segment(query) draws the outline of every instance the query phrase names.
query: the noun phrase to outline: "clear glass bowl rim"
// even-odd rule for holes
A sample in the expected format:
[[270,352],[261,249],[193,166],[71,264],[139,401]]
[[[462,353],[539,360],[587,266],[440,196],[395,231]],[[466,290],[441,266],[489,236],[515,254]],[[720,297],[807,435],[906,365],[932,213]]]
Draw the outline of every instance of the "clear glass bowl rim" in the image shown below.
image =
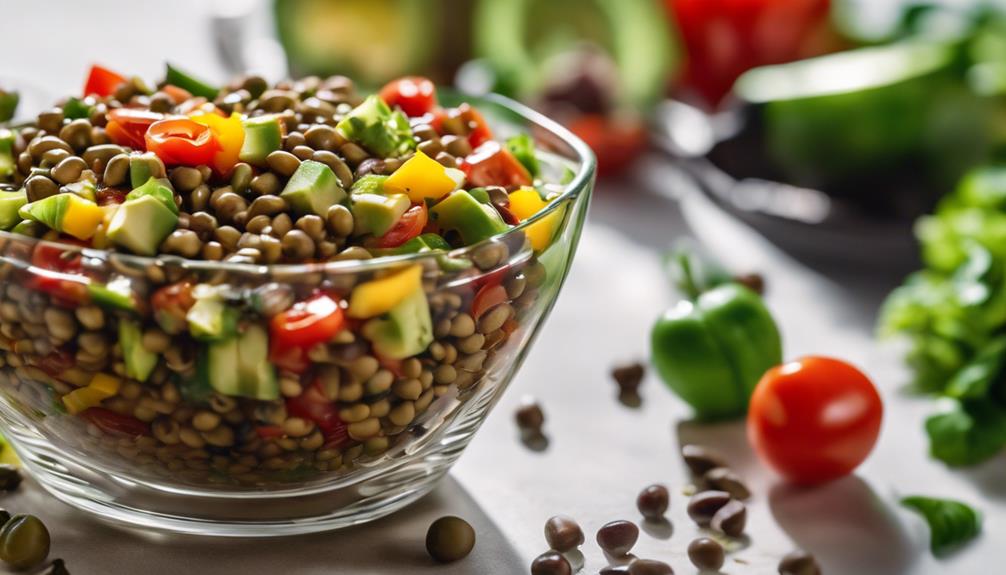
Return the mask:
[[[44,240],[0,230],[0,238],[18,242],[48,246],[70,253],[80,253],[88,257],[105,260],[111,257],[127,265],[146,266],[162,264],[195,271],[214,272],[227,272],[256,276],[268,276],[272,274],[344,273],[366,272],[437,258],[434,252],[373,257],[369,259],[293,264],[252,264],[191,259],[173,255],[141,256],[104,249],[84,247],[55,240]],[[462,255],[477,249],[480,245],[523,232],[527,228],[561,210],[565,204],[571,203],[592,184],[596,170],[596,159],[590,147],[581,139],[559,123],[513,99],[494,93],[478,96],[449,93],[449,99],[462,100],[476,105],[485,104],[501,107],[556,138],[575,153],[578,169],[562,193],[536,214],[507,231],[475,244],[450,251],[450,255]]]

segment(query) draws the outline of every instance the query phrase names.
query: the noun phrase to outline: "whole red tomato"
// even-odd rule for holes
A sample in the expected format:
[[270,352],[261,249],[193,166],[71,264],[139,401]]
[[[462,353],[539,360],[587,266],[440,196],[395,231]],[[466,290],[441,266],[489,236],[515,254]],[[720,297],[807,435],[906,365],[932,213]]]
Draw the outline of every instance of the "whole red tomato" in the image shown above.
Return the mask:
[[749,440],[763,461],[789,480],[803,484],[819,484],[848,474],[862,463],[872,450],[879,434],[883,411],[881,399],[875,387],[866,375],[846,362],[826,357],[807,357],[769,369],[763,377],[752,395],[747,422]]

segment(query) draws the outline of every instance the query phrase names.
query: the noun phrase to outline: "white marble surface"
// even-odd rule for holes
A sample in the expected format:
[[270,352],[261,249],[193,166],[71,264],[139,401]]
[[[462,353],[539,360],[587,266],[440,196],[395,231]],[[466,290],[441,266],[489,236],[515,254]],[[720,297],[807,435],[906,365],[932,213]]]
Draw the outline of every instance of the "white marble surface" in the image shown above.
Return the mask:
[[[899,279],[834,268],[826,276],[788,259],[696,197],[687,196],[681,205],[693,229],[685,225],[681,210],[664,198],[607,187],[600,192],[570,280],[533,352],[509,391],[450,476],[434,494],[404,512],[368,526],[335,533],[262,542],[225,541],[140,535],[111,529],[47,497],[30,481],[19,493],[0,498],[2,507],[39,514],[54,530],[54,556],[65,557],[73,574],[131,574],[224,573],[271,574],[526,573],[530,559],[545,549],[540,527],[549,515],[562,512],[576,517],[588,532],[585,573],[596,573],[605,561],[592,541],[597,526],[616,518],[637,519],[633,501],[639,487],[660,481],[675,488],[669,526],[649,526],[636,548],[638,555],[670,561],[678,574],[694,573],[683,553],[693,534],[679,490],[687,479],[675,449],[680,441],[708,443],[726,452],[756,491],[749,522],[750,546],[735,553],[723,572],[734,575],[774,572],[776,558],[797,544],[816,552],[829,575],[970,574],[999,572],[1006,557],[1006,456],[970,471],[951,471],[927,458],[922,422],[933,403],[906,395],[896,350],[873,342],[871,322],[880,296]],[[782,325],[788,358],[812,353],[837,355],[858,364],[878,382],[887,405],[880,446],[855,476],[814,490],[792,490],[761,469],[748,450],[740,425],[701,427],[687,423],[687,410],[651,376],[641,389],[646,401],[636,410],[618,404],[607,370],[616,362],[646,356],[648,326],[672,297],[659,270],[659,252],[676,236],[693,232],[737,270],[759,270],[769,278],[769,303]],[[214,55],[205,18],[210,3],[181,0],[170,10],[155,9],[151,3],[108,0],[73,2],[4,1],[7,45],[22,47],[0,67],[0,76],[30,78],[53,93],[77,90],[91,61],[155,78],[167,58],[212,79],[224,70]],[[986,515],[984,536],[947,560],[937,561],[928,556],[925,525],[893,504],[899,495],[916,493],[954,497],[977,505]],[[423,554],[422,539],[430,520],[447,513],[465,516],[477,529],[480,541],[470,558],[446,568],[432,564]],[[511,412],[523,393],[539,397],[548,413],[549,449],[532,453],[518,441]],[[685,196],[673,173],[652,163],[633,187]],[[88,22],[106,21],[106,33],[86,32],[78,42],[26,49],[45,39],[68,38]]]

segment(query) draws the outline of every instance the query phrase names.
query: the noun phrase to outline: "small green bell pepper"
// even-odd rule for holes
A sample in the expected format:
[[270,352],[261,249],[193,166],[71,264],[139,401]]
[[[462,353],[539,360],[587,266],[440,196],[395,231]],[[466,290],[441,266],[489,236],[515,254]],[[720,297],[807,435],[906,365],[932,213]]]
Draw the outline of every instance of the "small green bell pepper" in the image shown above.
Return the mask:
[[696,260],[686,257],[679,257],[683,277],[678,277],[679,283],[690,297],[680,302],[658,319],[651,332],[652,363],[666,384],[694,409],[699,419],[723,419],[745,415],[750,396],[761,377],[768,369],[782,363],[782,347],[780,335],[774,320],[760,297],[752,291],[736,283],[702,286],[707,290],[700,294],[696,288],[704,282],[693,276]]

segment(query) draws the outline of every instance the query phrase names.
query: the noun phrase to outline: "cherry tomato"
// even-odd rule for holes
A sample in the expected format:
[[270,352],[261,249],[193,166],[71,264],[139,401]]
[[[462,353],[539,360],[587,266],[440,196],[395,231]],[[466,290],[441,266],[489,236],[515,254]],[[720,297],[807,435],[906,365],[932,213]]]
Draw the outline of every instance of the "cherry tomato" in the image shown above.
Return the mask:
[[375,241],[376,247],[381,248],[391,248],[400,246],[409,240],[421,234],[428,221],[428,210],[425,204],[417,204],[408,209],[394,226],[382,236]]
[[843,361],[824,357],[807,357],[770,369],[763,377],[752,395],[747,422],[749,440],[763,461],[791,481],[803,484],[818,484],[849,474],[867,457],[875,445],[880,429],[883,410],[881,399],[872,382],[858,369]]
[[101,97],[111,96],[119,86],[128,80],[117,73],[98,65],[92,65],[86,80],[83,92],[83,96],[95,95]]
[[105,130],[112,142],[138,150],[146,150],[146,143],[145,136],[150,126],[156,122],[164,119],[164,115],[146,110],[123,108],[118,108],[109,111],[106,115],[107,123]]
[[333,446],[339,446],[348,440],[347,426],[338,414],[338,406],[327,398],[319,381],[315,381],[312,385],[308,386],[299,396],[287,399],[286,406],[289,415],[313,421],[323,433],[326,445]]
[[220,147],[216,138],[209,127],[187,118],[171,118],[155,122],[149,126],[145,136],[147,150],[155,153],[165,164],[195,166],[210,164]]
[[91,407],[80,413],[80,415],[107,433],[128,436],[136,436],[149,435],[150,431],[149,425],[134,417],[120,414],[105,408],[97,407]]
[[487,285],[481,288],[474,297],[471,310],[473,318],[477,321],[485,312],[492,308],[509,300],[506,290],[502,285],[497,284],[493,285]]
[[474,186],[484,186],[497,185],[506,187],[511,186],[532,185],[532,179],[526,168],[507,150],[497,141],[487,141],[478,147],[461,162],[459,168],[466,173],[468,183]]
[[628,167],[643,151],[648,144],[647,131],[640,121],[620,119],[616,120],[598,115],[584,115],[570,122],[568,128],[585,142],[594,152],[597,158],[598,174],[604,176],[616,174]]
[[273,317],[270,323],[270,340],[282,349],[297,348],[307,349],[317,344],[328,341],[345,327],[344,314],[339,302],[325,294],[318,294]]
[[398,106],[408,117],[418,117],[430,112],[436,107],[437,101],[435,86],[430,79],[419,76],[406,76],[390,82],[383,87],[379,93],[380,98],[391,107]]

